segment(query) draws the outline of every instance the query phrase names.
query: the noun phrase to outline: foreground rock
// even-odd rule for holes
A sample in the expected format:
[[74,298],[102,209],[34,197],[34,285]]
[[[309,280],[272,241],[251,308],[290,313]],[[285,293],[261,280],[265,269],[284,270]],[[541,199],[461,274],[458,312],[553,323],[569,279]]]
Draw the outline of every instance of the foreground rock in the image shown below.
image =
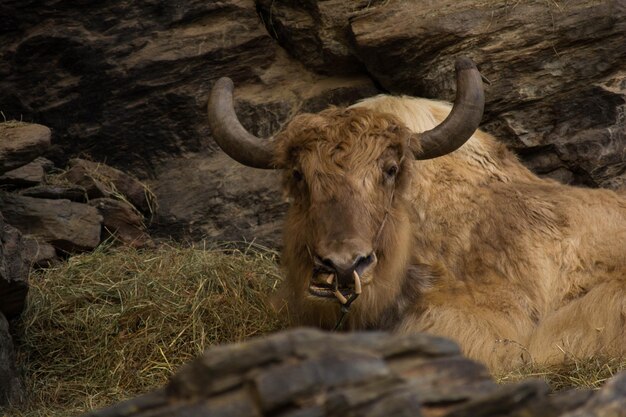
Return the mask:
[[4,215],[7,222],[13,225],[24,234],[30,234],[40,237],[51,244],[57,249],[68,252],[82,251],[94,249],[100,242],[102,217],[96,208],[83,204],[72,202],[68,200],[54,200],[40,199],[4,193],[0,197],[0,210]]
[[401,336],[375,332],[343,334],[326,333],[310,329],[295,329],[240,344],[214,347],[181,369],[166,387],[143,396],[87,415],[91,417],[224,416],[370,416],[456,416],[550,416],[571,415],[626,416],[626,408],[619,408],[626,402],[626,374],[617,377],[598,393],[593,394],[589,391],[551,395],[545,383],[535,380],[502,386],[491,380],[485,367],[461,356],[456,345],[445,339],[419,334]]

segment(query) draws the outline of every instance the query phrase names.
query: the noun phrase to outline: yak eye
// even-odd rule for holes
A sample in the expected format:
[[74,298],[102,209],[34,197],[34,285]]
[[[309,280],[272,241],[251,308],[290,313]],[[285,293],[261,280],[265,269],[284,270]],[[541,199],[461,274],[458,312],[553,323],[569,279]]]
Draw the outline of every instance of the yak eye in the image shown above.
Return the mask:
[[396,175],[398,172],[398,167],[395,163],[385,168],[385,172],[386,176],[390,179],[393,179]]
[[293,169],[292,172],[292,178],[296,181],[298,182],[302,180],[303,179],[303,175],[302,172],[296,169]]

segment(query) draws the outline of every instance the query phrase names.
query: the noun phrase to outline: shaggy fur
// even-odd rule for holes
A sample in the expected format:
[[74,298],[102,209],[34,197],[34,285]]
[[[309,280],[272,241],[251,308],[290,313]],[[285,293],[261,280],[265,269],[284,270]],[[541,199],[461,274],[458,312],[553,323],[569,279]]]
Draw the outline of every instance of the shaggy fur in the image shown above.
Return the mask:
[[[444,157],[423,161],[414,160],[410,151],[420,144],[409,143],[410,133],[431,129],[449,114],[449,104],[406,97],[377,96],[346,109],[334,108],[320,113],[296,116],[277,138],[277,165],[284,167],[284,188],[292,202],[285,225],[283,261],[287,277],[281,292],[294,323],[332,328],[340,315],[337,301],[312,297],[307,291],[313,268],[312,253],[333,234],[370,243],[379,260],[367,278],[362,295],[353,304],[346,323],[349,329],[391,329],[398,332],[424,331],[456,340],[468,356],[482,361],[495,370],[508,369],[526,362],[551,363],[594,355],[624,355],[626,347],[626,199],[609,190],[575,188],[537,177],[522,165],[512,153],[486,133],[478,130],[462,148]],[[387,175],[389,165],[400,168],[394,177]]]

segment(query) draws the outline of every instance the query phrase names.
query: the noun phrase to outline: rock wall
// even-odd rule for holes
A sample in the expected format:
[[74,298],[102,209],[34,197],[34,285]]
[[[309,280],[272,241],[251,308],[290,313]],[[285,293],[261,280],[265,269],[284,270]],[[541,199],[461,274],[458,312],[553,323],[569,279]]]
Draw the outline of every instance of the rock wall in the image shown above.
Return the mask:
[[244,168],[222,156],[211,139],[205,116],[206,100],[213,81],[224,75],[235,79],[237,110],[245,126],[258,135],[271,135],[294,113],[318,110],[330,104],[349,104],[360,98],[385,91],[448,99],[453,98],[453,61],[460,54],[472,57],[490,82],[484,127],[514,148],[534,171],[569,183],[617,188],[626,186],[624,107],[626,88],[626,10],[621,0],[553,2],[536,0],[521,2],[362,0],[347,2],[340,0],[273,1],[269,0],[176,1],[149,0],[139,3],[122,0],[102,2],[61,2],[57,0],[6,0],[0,6],[0,109],[6,117],[38,122],[53,128],[53,148],[46,156],[62,167],[68,158],[83,154],[130,172],[151,183],[160,203],[160,216],[155,223],[157,232],[183,238],[246,239],[277,246],[281,240],[277,229],[285,207],[273,173]]

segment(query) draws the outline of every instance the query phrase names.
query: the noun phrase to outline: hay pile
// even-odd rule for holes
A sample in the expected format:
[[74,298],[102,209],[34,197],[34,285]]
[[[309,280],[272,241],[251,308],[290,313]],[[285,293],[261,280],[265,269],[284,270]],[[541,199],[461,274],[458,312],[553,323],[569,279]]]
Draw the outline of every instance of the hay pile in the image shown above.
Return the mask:
[[32,394],[26,410],[9,410],[7,415],[32,416],[70,415],[119,401],[163,384],[176,368],[213,344],[236,341],[282,328],[282,320],[269,308],[268,297],[280,280],[275,252],[251,246],[243,252],[226,248],[209,250],[193,248],[164,247],[154,250],[140,251],[127,248],[100,249],[93,253],[73,257],[60,267],[44,271],[32,277],[28,308],[25,312],[16,342],[20,363],[26,366],[26,379]]

